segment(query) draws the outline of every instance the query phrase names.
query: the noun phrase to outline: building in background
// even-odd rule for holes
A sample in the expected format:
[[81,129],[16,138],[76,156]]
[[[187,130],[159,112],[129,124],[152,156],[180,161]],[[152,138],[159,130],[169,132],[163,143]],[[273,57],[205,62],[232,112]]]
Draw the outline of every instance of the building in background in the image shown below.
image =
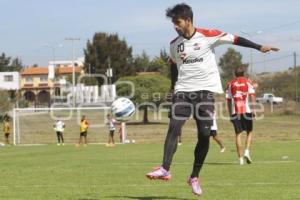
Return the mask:
[[[73,71],[73,66],[72,61],[50,61],[48,67],[32,67],[26,68],[20,73],[19,84],[20,94],[25,100],[29,102],[30,106],[35,105],[49,105],[54,102],[72,103],[73,99],[73,93],[75,96],[75,101],[77,105],[81,104],[90,103],[111,103],[116,97],[116,89],[114,84],[104,85],[100,87],[96,84],[87,86],[83,83],[76,83],[74,90],[73,87],[72,81]],[[85,75],[83,68],[84,58],[80,58],[76,60],[75,59],[74,64],[75,76],[76,78],[81,75]],[[7,80],[11,80],[11,78],[6,78]]]
[[[56,67],[54,73],[54,78],[49,78],[49,67],[31,67],[24,69],[21,73],[21,95],[28,101],[34,103],[42,104],[51,103],[52,96],[56,95],[60,95],[62,85],[66,83],[68,78],[72,76],[73,71],[72,67]],[[75,72],[78,76],[83,73],[82,67],[75,67]]]
[[19,90],[20,88],[20,77],[19,72],[0,72],[0,89],[3,90]]

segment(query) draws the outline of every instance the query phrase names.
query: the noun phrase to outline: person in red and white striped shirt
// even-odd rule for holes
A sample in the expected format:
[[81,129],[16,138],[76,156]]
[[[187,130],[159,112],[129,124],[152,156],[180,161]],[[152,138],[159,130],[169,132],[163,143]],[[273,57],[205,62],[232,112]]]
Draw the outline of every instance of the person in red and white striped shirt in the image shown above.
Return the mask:
[[[236,135],[236,147],[240,165],[244,165],[244,158],[249,165],[252,161],[250,157],[250,151],[249,151],[251,144],[252,138],[253,132],[252,134],[253,126],[253,119],[255,116],[255,88],[253,82],[249,79],[243,76],[245,71],[243,67],[237,67],[235,70],[235,76],[237,77],[227,84],[226,96],[229,113],[233,124]],[[241,133],[245,130],[247,134],[246,141],[246,148],[243,156],[243,153],[241,139]]]

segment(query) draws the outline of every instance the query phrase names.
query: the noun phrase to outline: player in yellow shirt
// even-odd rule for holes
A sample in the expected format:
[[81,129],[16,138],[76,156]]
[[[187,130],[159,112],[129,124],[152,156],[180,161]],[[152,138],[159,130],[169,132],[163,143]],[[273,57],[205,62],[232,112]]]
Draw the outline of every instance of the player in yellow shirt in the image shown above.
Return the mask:
[[6,144],[10,144],[9,139],[11,129],[10,128],[9,119],[10,118],[6,117],[5,116],[3,126],[3,130],[5,138],[5,142]]
[[89,124],[85,115],[83,115],[81,119],[80,126],[80,134],[79,143],[76,145],[79,146],[82,144],[86,145],[85,146],[87,145],[87,141],[86,136],[87,138],[87,132],[89,125]]

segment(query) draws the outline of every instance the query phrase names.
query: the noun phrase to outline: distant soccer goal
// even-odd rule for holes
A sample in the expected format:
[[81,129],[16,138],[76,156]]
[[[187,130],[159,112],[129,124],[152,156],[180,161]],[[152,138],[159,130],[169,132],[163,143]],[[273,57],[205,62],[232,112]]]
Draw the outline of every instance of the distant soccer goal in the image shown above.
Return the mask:
[[[59,119],[65,123],[65,128],[63,134],[65,142],[66,143],[74,144],[78,142],[80,131],[80,121],[82,116],[85,115],[90,125],[88,131],[88,135],[87,137],[88,143],[106,143],[108,138],[108,129],[106,123],[106,115],[111,112],[111,108],[103,106],[97,107],[70,107],[66,106],[55,107],[53,106],[49,108],[15,108],[13,112],[13,141],[14,145],[26,145],[49,144],[53,144],[57,142],[56,133],[53,126],[56,120]],[[115,136],[114,138],[116,142],[126,143],[126,128],[125,124],[118,123],[116,126]],[[119,136],[119,130],[121,131]]]

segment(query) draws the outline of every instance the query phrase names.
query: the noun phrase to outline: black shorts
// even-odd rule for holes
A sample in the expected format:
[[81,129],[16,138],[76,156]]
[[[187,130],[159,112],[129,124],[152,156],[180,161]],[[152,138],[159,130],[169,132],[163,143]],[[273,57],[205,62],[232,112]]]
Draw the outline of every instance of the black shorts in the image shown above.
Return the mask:
[[60,131],[58,131],[56,132],[57,136],[61,136],[62,134],[62,132]]
[[209,136],[210,132],[210,128],[213,124],[214,102],[214,93],[209,91],[201,90],[202,91],[188,92],[178,92],[173,95],[172,104],[170,114],[170,119],[181,120],[188,120],[192,115],[196,121],[200,126],[198,126],[198,132],[202,132],[205,136]]
[[112,138],[114,135],[115,130],[110,130],[109,133],[109,134]]
[[174,118],[177,117],[185,119],[189,119],[191,115],[197,120],[212,120],[212,115],[214,112],[214,95],[212,92],[208,91],[198,91],[194,92],[177,92],[173,97],[173,101],[170,114],[170,118]]
[[87,135],[87,131],[83,131],[85,132],[80,132],[80,136],[86,137]]
[[10,133],[4,133],[5,138],[9,138]]
[[210,132],[210,136],[214,137],[217,136],[217,130],[211,130]]
[[247,113],[243,114],[235,114],[231,116],[231,121],[233,124],[235,131],[236,134],[238,134],[244,131],[249,132],[251,132],[253,129],[253,114],[251,113]]

